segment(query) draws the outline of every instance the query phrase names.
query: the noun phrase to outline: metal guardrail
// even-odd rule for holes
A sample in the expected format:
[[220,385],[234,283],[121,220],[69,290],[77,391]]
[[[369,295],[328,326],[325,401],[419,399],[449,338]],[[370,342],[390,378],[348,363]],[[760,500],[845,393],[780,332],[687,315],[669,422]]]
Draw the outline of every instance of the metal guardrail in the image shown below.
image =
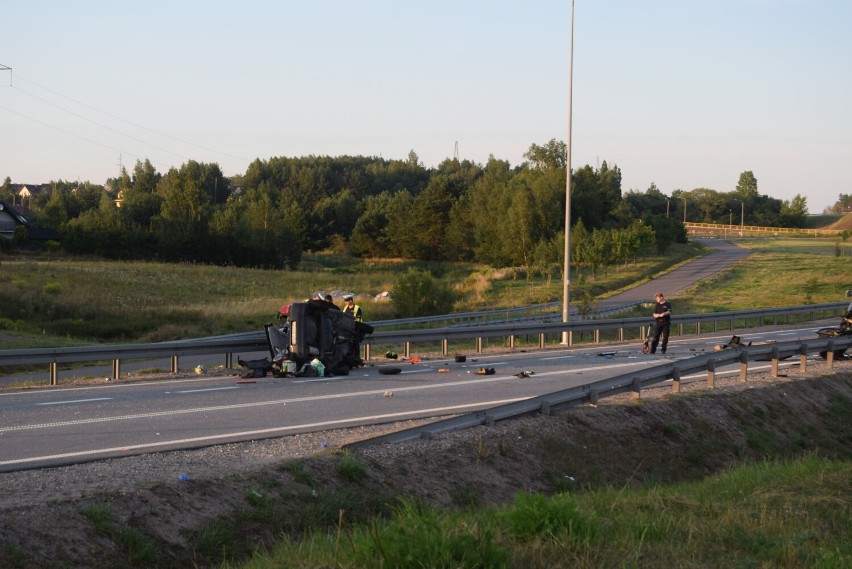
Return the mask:
[[596,404],[600,398],[628,392],[636,399],[641,398],[641,389],[671,380],[673,393],[680,392],[681,378],[688,374],[707,371],[707,388],[714,388],[716,367],[739,363],[739,381],[747,382],[749,361],[771,361],[771,377],[778,377],[779,361],[795,355],[800,355],[800,372],[805,373],[808,353],[826,352],[826,360],[829,368],[833,367],[834,351],[852,347],[852,336],[841,336],[836,338],[772,343],[756,346],[733,348],[712,354],[698,355],[688,359],[627,373],[587,384],[468,414],[346,445],[349,449],[384,443],[394,443],[421,438],[428,439],[444,432],[491,424],[497,421],[534,413],[548,414],[555,408],[587,403]]
[[727,224],[722,224],[691,222],[685,222],[683,225],[689,234],[697,235],[710,234],[716,235],[724,233],[732,235],[738,234],[742,236],[746,234],[753,235],[771,235],[776,236],[780,234],[819,235],[829,236],[841,234],[842,230],[818,228],[814,229],[783,227],[757,226],[751,226]]
[[521,307],[498,310],[446,314],[433,316],[383,320],[369,323],[376,329],[417,325],[439,322],[461,322],[483,320],[508,319],[512,316],[547,310],[561,306],[560,302],[551,302]]
[[[264,331],[224,336],[147,344],[102,345],[77,347],[0,350],[0,368],[15,366],[50,365],[50,385],[57,385],[58,364],[112,361],[114,379],[119,379],[121,361],[171,357],[171,372],[177,374],[180,356],[224,354],[226,367],[232,367],[233,354],[269,350]],[[505,323],[472,327],[446,327],[417,330],[376,332],[364,340],[365,359],[369,359],[373,346],[404,346],[404,357],[408,357],[413,343],[440,344],[443,355],[449,354],[449,342],[476,339],[476,351],[481,353],[483,339],[495,337],[509,337],[509,347],[514,347],[515,336],[538,335],[540,347],[544,347],[548,335],[555,336],[568,331],[569,345],[573,345],[573,333],[592,332],[595,343],[599,342],[601,331],[618,330],[618,341],[626,341],[625,329],[633,328],[640,339],[649,318],[637,318],[586,320],[576,320],[568,322],[527,322]],[[767,319],[788,321],[791,316],[808,317],[812,320],[842,314],[847,305],[841,302],[771,309],[763,309],[707,314],[682,315],[673,319],[677,334],[684,335],[684,326],[695,325],[697,335],[708,325],[728,321],[732,330],[734,322],[742,321],[745,329],[751,320],[764,325]]]
[[[403,345],[403,357],[410,357],[412,344],[440,343],[442,354],[449,355],[449,341],[476,339],[476,353],[482,352],[484,339],[498,337],[508,338],[508,348],[515,348],[515,337],[537,335],[539,347],[544,348],[548,335],[561,337],[564,332],[568,332],[568,345],[572,346],[574,333],[592,333],[594,343],[600,342],[601,332],[615,330],[617,334],[616,341],[623,342],[632,337],[625,332],[632,328],[637,339],[643,338],[643,330],[651,321],[646,316],[632,318],[546,322],[514,322],[479,326],[474,329],[458,327],[449,327],[376,333],[365,340],[365,357],[369,359],[372,346]],[[772,309],[758,309],[720,313],[696,314],[675,317],[672,321],[678,335],[684,335],[685,326],[694,325],[696,335],[706,331],[718,331],[718,322],[728,322],[728,330],[733,330],[735,322],[742,321],[742,327],[747,329],[749,321],[759,322],[762,326],[770,318],[775,325],[781,320],[788,322],[791,317],[808,317],[812,320],[816,319],[818,314],[823,318],[842,314],[848,306],[844,303],[828,303]],[[712,323],[712,330],[707,329]]]

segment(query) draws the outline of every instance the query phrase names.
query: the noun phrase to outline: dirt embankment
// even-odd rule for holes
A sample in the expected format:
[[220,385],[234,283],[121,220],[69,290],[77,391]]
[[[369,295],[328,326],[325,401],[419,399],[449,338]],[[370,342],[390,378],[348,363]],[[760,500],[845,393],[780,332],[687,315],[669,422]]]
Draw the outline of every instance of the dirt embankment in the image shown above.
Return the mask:
[[[342,509],[349,524],[389,510],[400,496],[416,497],[438,506],[480,506],[510,503],[519,491],[543,492],[576,491],[607,485],[661,484],[701,478],[748,460],[816,453],[830,457],[852,459],[852,362],[845,360],[829,376],[815,364],[804,377],[790,371],[785,378],[756,377],[743,384],[735,379],[717,380],[717,389],[708,392],[701,381],[686,384],[679,395],[670,395],[670,387],[644,390],[638,402],[625,395],[606,399],[598,406],[576,407],[546,416],[532,416],[402,444],[367,447],[348,455],[332,449],[396,428],[400,425],[352,429],[187,451],[154,454],[46,470],[0,475],[0,566],[7,567],[217,567],[223,547],[238,559],[252,547],[270,543],[282,531],[298,535],[306,525],[334,527]],[[237,534],[207,550],[206,541],[224,527]],[[96,525],[93,512],[107,519]]]
[[851,214],[847,214],[835,222],[825,227],[824,229],[837,230],[843,231],[844,230],[852,230],[852,212]]

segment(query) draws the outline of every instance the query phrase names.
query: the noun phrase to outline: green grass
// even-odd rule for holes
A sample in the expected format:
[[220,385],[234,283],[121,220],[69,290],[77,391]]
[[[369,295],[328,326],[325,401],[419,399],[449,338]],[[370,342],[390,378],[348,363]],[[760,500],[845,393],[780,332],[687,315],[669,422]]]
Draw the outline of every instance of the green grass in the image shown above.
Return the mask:
[[142,532],[132,527],[115,521],[107,505],[94,504],[86,507],[81,511],[82,515],[91,521],[95,532],[108,537],[121,546],[126,555],[128,565],[135,566],[153,566],[157,562],[159,554],[158,545]]
[[406,568],[511,567],[540,568],[567,567],[589,568],[636,567],[667,569],[671,567],[708,567],[841,568],[852,564],[852,509],[848,498],[852,495],[852,463],[809,456],[792,461],[770,461],[743,466],[697,482],[635,489],[611,488],[577,494],[559,494],[549,497],[521,493],[512,507],[478,510],[445,510],[404,501],[389,519],[377,519],[328,532],[313,531],[300,540],[284,541],[268,555],[258,555],[242,567],[257,569],[276,567],[395,567]]
[[[262,270],[202,265],[102,261],[33,256],[4,257],[0,279],[0,339],[4,348],[62,346],[100,342],[152,342],[258,330],[273,319],[282,304],[302,300],[319,291],[348,291],[376,295],[393,289],[400,276],[412,265],[425,270],[456,288],[460,299],[454,308],[461,312],[559,301],[562,297],[561,277],[531,276],[520,270],[495,270],[472,264],[445,264],[379,260],[344,259],[328,254],[308,255],[299,270]],[[665,256],[641,258],[634,262],[611,268],[593,278],[588,273],[575,278],[577,290],[588,290],[599,296],[650,277],[673,264],[701,253],[701,247],[681,244]],[[368,321],[396,318],[392,302],[358,299]]]

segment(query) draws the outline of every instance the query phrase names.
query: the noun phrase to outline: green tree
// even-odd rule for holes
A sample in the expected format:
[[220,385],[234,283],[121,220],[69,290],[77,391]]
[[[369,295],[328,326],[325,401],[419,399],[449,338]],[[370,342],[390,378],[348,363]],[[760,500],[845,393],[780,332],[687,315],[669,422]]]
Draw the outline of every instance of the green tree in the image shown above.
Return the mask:
[[141,228],[150,228],[151,220],[159,214],[163,200],[161,196],[156,193],[158,184],[162,177],[155,169],[148,159],[144,163],[137,161],[128,187],[122,191],[120,213],[128,226],[137,226]]
[[179,169],[172,168],[160,181],[156,190],[162,197],[162,206],[159,214],[154,220],[161,251],[167,258],[175,260],[197,260],[204,257],[205,247],[204,238],[207,233],[207,225],[210,212],[210,195],[205,189],[205,169],[203,165],[190,160]]
[[781,206],[779,220],[782,227],[792,227],[801,228],[805,227],[808,213],[807,202],[806,198],[800,194],[796,194],[792,200],[784,201]]
[[752,171],[745,171],[741,173],[735,190],[738,195],[745,199],[752,199],[758,197],[758,183]]
[[388,191],[375,196],[367,196],[361,204],[362,213],[358,218],[352,231],[351,244],[353,249],[356,254],[371,256],[390,256],[392,248],[388,234],[389,219],[387,213],[391,197]]

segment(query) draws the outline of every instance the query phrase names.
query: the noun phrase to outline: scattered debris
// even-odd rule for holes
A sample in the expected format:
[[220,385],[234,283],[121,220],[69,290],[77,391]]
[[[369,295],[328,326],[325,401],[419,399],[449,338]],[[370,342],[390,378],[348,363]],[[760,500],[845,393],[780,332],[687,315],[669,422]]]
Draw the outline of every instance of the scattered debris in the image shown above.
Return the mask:
[[524,370],[515,375],[519,378],[523,378],[530,377],[535,374],[535,372],[531,370]]
[[445,368],[441,368],[437,370],[440,373],[449,373],[450,371],[449,369]]
[[385,353],[385,358],[390,359],[396,359],[398,358],[398,354],[396,352],[392,351],[389,351]]
[[476,373],[479,375],[492,375],[496,373],[495,368],[491,367],[492,368],[479,368]]
[[740,337],[735,334],[727,344],[719,344],[714,346],[714,350],[719,351],[729,348],[736,347],[747,347],[752,345],[752,342],[748,342],[747,344],[743,344]]
[[384,393],[384,397],[388,398],[393,397],[394,394],[393,391],[385,391]]
[[455,358],[455,362],[460,363],[462,363],[466,361],[466,356],[464,355],[456,355]]
[[378,370],[380,374],[398,374],[402,372],[401,368],[394,366],[378,366]]
[[206,366],[198,364],[194,369],[194,370],[197,375],[201,375],[207,372]]

